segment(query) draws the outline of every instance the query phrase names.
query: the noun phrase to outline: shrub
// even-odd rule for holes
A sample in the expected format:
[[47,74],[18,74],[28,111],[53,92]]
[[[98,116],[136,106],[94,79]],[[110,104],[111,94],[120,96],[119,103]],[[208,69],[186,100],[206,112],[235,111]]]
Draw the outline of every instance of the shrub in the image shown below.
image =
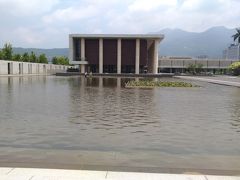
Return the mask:
[[19,54],[14,54],[12,58],[13,61],[20,61],[21,59],[21,55]]
[[52,62],[53,64],[64,65],[69,65],[69,61],[67,57],[61,56],[57,57],[53,57]]
[[240,62],[236,62],[232,63],[229,67],[230,72],[234,75],[236,76],[240,75]]
[[43,63],[48,64],[48,61],[45,54],[41,54],[38,59],[39,64],[40,63]]
[[25,53],[21,56],[21,61],[25,62],[29,62],[29,54],[27,52]]
[[34,52],[32,51],[29,57],[30,62],[32,62],[36,63],[38,61],[36,56]]
[[203,72],[203,64],[189,64],[187,68],[187,71],[191,74],[195,74],[193,75],[198,74],[202,72]]
[[0,51],[0,59],[3,59],[3,54],[1,50]]

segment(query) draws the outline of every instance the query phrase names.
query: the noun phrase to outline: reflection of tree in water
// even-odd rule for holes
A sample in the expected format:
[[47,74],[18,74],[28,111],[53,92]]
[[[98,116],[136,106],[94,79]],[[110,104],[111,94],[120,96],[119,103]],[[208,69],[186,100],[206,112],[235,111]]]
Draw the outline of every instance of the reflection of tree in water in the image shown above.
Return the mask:
[[233,128],[234,129],[238,132],[240,133],[240,90],[237,90],[235,94],[233,95],[235,96],[232,106],[233,112],[232,119],[233,117],[231,124]]

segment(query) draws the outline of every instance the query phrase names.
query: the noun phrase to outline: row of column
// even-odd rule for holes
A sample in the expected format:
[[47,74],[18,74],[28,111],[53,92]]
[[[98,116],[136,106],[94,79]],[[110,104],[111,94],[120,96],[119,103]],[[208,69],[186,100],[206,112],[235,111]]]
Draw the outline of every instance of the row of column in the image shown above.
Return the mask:
[[[152,73],[156,74],[157,73],[158,63],[158,41],[156,40],[153,41],[154,48],[154,52],[153,59],[150,60],[154,61],[150,64],[153,64],[152,71]],[[135,74],[139,74],[140,64],[140,39],[136,39],[136,44],[135,63]],[[117,39],[117,74],[121,74],[121,48],[122,50],[121,43],[121,38]],[[101,37],[99,40],[99,73],[103,73],[103,40]],[[85,61],[85,39],[83,38],[81,38],[81,61]],[[85,71],[85,65],[83,64],[81,64],[81,72],[84,73]]]

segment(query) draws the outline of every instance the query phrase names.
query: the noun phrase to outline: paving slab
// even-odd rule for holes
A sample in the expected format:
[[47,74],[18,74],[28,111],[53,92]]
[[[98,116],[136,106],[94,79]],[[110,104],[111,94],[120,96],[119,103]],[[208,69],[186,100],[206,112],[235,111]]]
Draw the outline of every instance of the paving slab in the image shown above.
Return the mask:
[[225,79],[222,77],[202,77],[186,76],[175,76],[175,78],[183,79],[188,80],[193,80],[205,82],[221,85],[230,86],[236,87],[240,87],[240,82],[236,81],[233,81],[231,78]]
[[77,170],[53,169],[48,169],[26,168],[0,168],[0,172],[3,172],[0,175],[0,180],[107,180],[163,180],[240,180],[240,176],[218,176],[204,175],[176,174],[169,174],[151,173],[129,172],[125,172],[103,171]]
[[0,177],[2,175],[6,175],[14,169],[15,168],[8,168],[2,167],[4,168],[0,168]]
[[143,173],[125,172],[108,172],[107,176],[107,180],[206,180],[204,176],[202,175],[189,175],[171,174],[167,174],[149,173]]
[[1,176],[0,174],[0,180],[31,180],[32,178],[32,176],[20,175],[15,176],[9,175],[3,175]]
[[36,177],[39,176],[44,176],[60,178],[60,177],[62,178],[66,177],[71,178],[77,177],[82,178],[97,178],[95,177],[101,178],[105,178],[107,172],[105,171],[96,171],[78,170],[73,170],[55,169],[42,169],[24,168],[15,168],[14,170],[9,173],[9,175],[27,175]]
[[207,180],[240,180],[240,175],[239,177],[233,176],[214,176],[208,175],[206,176]]

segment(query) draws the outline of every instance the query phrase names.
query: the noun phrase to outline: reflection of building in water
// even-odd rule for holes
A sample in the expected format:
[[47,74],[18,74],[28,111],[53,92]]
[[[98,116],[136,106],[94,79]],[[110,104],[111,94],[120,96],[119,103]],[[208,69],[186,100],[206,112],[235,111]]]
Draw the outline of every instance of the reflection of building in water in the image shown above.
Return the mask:
[[115,35],[105,34],[107,35],[100,34],[102,35],[70,34],[69,37],[69,47],[70,51],[69,58],[71,64],[79,65],[81,73],[89,72],[98,73],[136,73],[134,74],[144,73],[144,69],[147,68],[147,72],[156,74],[158,69],[158,45],[165,36],[157,34],[135,35]]

